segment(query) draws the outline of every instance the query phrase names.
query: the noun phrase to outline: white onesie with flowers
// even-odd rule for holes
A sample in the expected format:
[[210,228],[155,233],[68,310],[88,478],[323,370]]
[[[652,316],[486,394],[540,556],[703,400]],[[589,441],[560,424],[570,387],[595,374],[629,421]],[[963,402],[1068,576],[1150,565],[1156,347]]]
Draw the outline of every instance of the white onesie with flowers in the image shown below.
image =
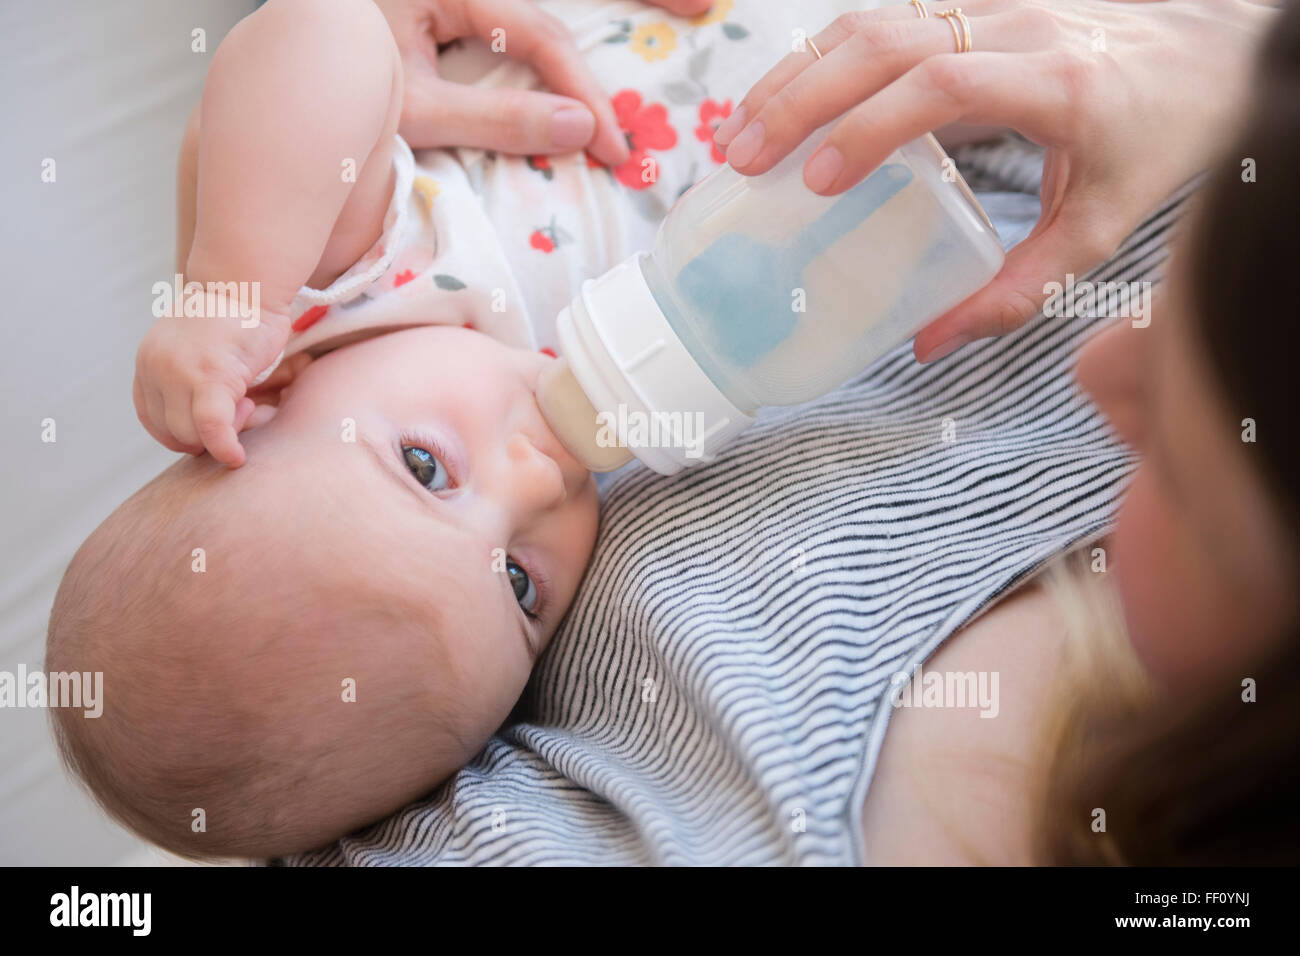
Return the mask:
[[[602,274],[638,250],[649,249],[665,212],[688,187],[723,163],[723,153],[712,144],[713,131],[761,71],[790,50],[795,31],[788,11],[761,10],[754,0],[717,0],[709,14],[687,19],[633,1],[557,0],[541,5],[569,25],[577,45],[609,95],[632,154],[624,164],[608,169],[584,154],[520,157],[469,149],[413,151],[399,137],[395,151],[396,183],[381,237],[363,257],[325,290],[302,289],[292,304],[292,337],[284,354],[307,350],[315,354],[368,335],[416,325],[454,324],[482,331],[505,343],[555,354],[555,317],[579,291],[582,281]],[[439,72],[446,78],[488,87],[538,87],[532,68],[479,45],[466,43],[439,53]],[[809,34],[831,19],[801,8]]]

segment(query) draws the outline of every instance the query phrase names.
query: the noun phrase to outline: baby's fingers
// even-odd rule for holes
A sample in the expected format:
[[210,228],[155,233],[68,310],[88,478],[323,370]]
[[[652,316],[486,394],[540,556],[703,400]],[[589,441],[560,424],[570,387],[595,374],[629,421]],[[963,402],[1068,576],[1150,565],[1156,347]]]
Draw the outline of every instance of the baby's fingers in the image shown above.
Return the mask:
[[253,412],[251,408],[242,407],[244,402],[252,402],[242,397],[238,403],[227,387],[206,383],[195,390],[191,411],[194,429],[200,442],[216,460],[233,468],[241,466],[245,460],[245,452],[238,440],[237,415],[243,415],[240,424]]
[[258,404],[240,428],[239,431],[258,428],[272,420],[278,412],[278,406],[266,404]]
[[258,396],[273,393],[290,384],[305,367],[311,363],[312,357],[308,352],[297,352],[283,360],[267,378],[259,383],[248,388],[247,392],[248,396]]
[[257,406],[251,398],[247,397],[240,398],[235,406],[235,414],[233,426],[236,432],[241,432],[248,427]]
[[157,390],[145,387],[137,376],[133,385],[133,397],[138,419],[152,438],[170,450],[178,452],[196,454],[202,451],[201,446],[187,445],[180,441],[167,429],[165,407],[161,394]]

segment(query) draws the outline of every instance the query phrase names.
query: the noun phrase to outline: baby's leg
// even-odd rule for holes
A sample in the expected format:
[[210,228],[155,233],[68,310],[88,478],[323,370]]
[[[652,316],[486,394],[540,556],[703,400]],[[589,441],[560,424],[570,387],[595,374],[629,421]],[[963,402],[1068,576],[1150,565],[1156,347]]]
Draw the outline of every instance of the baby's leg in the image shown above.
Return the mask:
[[401,110],[402,70],[397,49],[384,17],[369,0],[272,0],[233,28],[214,56],[197,116],[187,130],[180,159],[178,257],[187,279],[201,281],[260,281],[263,309],[282,315],[304,283],[321,288],[351,266],[380,236],[393,185],[393,145]]

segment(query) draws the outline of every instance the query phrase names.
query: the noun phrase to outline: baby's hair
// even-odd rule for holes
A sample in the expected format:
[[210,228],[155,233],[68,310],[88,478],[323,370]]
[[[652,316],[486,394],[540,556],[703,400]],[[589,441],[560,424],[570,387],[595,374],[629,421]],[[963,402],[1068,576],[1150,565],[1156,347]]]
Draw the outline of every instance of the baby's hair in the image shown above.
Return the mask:
[[[96,719],[70,708],[52,708],[55,737],[64,760],[109,815],[145,838],[186,857],[271,856],[310,848],[380,816],[425,792],[470,756],[454,733],[455,702],[430,694],[430,680],[410,679],[408,653],[418,646],[442,660],[435,610],[399,556],[361,587],[354,562],[385,561],[386,548],[365,544],[376,535],[355,534],[357,554],[331,554],[319,532],[320,522],[351,522],[346,508],[321,513],[305,492],[266,494],[267,469],[293,468],[284,456],[263,450],[238,471],[226,471],[206,457],[181,461],[131,497],[94,532],[73,558],[54,600],[47,640],[46,670],[104,672],[104,713]],[[394,765],[386,757],[397,740],[422,757]],[[346,702],[346,680],[362,678],[356,702]]]

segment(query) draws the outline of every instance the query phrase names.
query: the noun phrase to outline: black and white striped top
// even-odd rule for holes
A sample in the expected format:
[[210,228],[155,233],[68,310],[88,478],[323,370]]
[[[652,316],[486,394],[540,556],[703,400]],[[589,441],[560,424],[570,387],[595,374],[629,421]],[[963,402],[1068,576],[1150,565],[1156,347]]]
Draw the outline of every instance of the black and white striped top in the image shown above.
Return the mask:
[[[839,390],[806,407],[771,410],[712,467],[663,478],[637,466],[607,488],[595,558],[565,624],[539,663],[516,716],[471,763],[431,795],[372,828],[286,862],[297,864],[850,864],[863,861],[860,812],[891,711],[887,696],[893,675],[913,670],[952,632],[1063,549],[1104,529],[1134,461],[1072,383],[1076,350],[1101,320],[1040,318],[1013,335],[971,346],[931,366],[918,365],[905,345]],[[960,160],[1009,243],[1022,237],[1037,214],[1035,156],[1017,145],[960,150]],[[1145,223],[1092,279],[1154,282],[1166,254],[1166,234],[1192,188],[1190,183]]]

